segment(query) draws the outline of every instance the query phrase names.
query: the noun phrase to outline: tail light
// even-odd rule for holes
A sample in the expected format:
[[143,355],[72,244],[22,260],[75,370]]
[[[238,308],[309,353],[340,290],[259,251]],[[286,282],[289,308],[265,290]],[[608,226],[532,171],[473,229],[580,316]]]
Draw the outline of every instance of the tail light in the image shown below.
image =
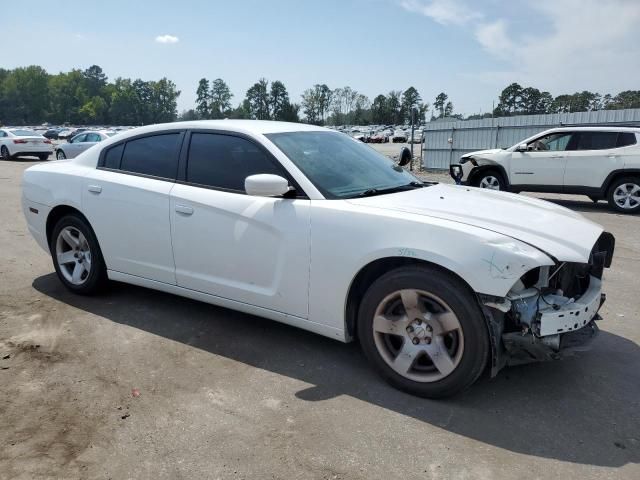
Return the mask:
[[13,144],[26,144],[27,142],[27,140],[20,139],[16,139],[12,141],[15,143]]
[[47,144],[51,144],[52,142],[50,141],[52,140],[47,139],[43,140],[43,143]]

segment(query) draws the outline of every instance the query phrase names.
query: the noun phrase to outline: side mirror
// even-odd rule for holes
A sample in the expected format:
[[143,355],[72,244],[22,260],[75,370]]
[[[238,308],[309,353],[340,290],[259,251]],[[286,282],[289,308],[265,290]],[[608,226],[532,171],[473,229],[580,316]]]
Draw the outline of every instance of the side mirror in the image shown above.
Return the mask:
[[523,144],[519,144],[516,148],[516,151],[521,152],[525,152],[528,150],[527,145],[526,143],[521,143]]
[[276,196],[280,196],[286,194],[290,189],[288,182],[286,179],[280,176],[271,174],[257,174],[249,176],[245,179],[245,190],[248,195],[255,196],[265,196],[269,197]]
[[399,166],[405,166],[411,162],[412,156],[410,151],[408,147],[402,147],[400,152],[399,161]]

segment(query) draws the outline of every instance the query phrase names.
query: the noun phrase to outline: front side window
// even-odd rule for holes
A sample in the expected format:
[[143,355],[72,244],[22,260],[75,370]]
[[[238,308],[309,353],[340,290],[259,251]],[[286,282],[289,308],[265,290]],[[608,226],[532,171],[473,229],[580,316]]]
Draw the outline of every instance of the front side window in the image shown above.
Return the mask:
[[87,135],[83,134],[82,134],[75,137],[70,140],[70,143],[78,143],[85,142],[86,140]]
[[591,131],[587,132],[580,132],[576,150],[599,150],[616,148],[618,133],[616,132],[602,132]]
[[246,177],[256,174],[273,174],[282,176],[283,172],[261,149],[251,142],[242,138],[223,134],[203,133],[192,133],[190,141],[186,177],[186,182],[217,188],[241,192],[245,192],[244,183]]
[[528,150],[533,151],[565,151],[573,133],[569,132],[561,132],[559,133],[554,133],[546,135],[535,140],[528,145]]
[[101,141],[101,137],[99,134],[95,133],[91,133],[86,135],[86,142],[99,142]]
[[127,141],[123,152],[120,169],[124,171],[146,175],[171,179],[175,179],[177,174],[178,158],[181,135],[180,133],[165,134],[150,136]]
[[418,179],[401,167],[397,166],[389,159],[363,143],[354,140],[342,133],[319,131],[266,134],[267,138],[272,142],[297,166],[326,198],[350,198],[358,196],[389,193],[403,189],[417,188],[423,186]]

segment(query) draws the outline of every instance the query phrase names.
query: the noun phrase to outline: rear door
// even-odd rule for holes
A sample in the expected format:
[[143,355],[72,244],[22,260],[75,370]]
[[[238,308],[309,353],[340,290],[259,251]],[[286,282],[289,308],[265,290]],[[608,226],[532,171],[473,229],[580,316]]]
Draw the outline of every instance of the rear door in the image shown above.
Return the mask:
[[68,144],[64,145],[63,149],[67,158],[75,158],[78,154],[82,152],[82,146],[86,140],[87,134],[80,134],[69,140]]
[[582,131],[577,134],[577,139],[574,150],[567,152],[567,162],[564,181],[565,186],[568,191],[574,190],[579,187],[600,188],[611,171],[623,168],[627,151],[624,147],[635,144],[635,134],[628,132],[596,131]]
[[543,190],[562,191],[563,181],[567,158],[566,153],[574,132],[556,132],[536,138],[528,144],[528,150],[524,152],[513,151],[510,166],[510,180],[512,185],[531,185]]
[[175,266],[173,258],[169,209],[169,193],[174,185],[177,173],[179,153],[185,131],[171,131],[135,137],[110,147],[101,154],[99,166],[85,177],[83,193],[83,210],[97,235],[108,269],[123,273],[175,285]]
[[186,288],[304,318],[308,317],[308,301],[310,246],[310,201],[306,197],[288,198],[259,197],[246,195],[243,182],[248,175],[264,173],[276,174],[292,180],[276,159],[252,139],[224,132],[201,131],[192,133],[188,141],[188,155],[184,156],[181,178],[171,192],[170,210],[177,285]]

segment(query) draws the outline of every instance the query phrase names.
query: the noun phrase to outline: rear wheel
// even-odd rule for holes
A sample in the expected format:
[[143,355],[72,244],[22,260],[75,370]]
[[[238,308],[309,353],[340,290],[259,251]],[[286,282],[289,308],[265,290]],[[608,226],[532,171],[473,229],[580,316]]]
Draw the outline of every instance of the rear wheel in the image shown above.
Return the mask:
[[364,296],[358,314],[358,334],[364,353],[382,377],[398,389],[423,397],[434,398],[450,396],[463,390],[476,381],[486,365],[489,349],[488,335],[482,314],[475,298],[463,282],[451,275],[434,268],[420,266],[416,267],[404,267],[387,273],[374,282]]
[[640,177],[622,177],[614,181],[608,191],[608,202],[611,207],[617,211],[624,213],[635,213],[640,212]]
[[50,250],[57,275],[64,285],[70,290],[79,294],[91,294],[97,292],[107,281],[106,268],[97,240],[93,231],[86,221],[80,215],[74,214],[63,216],[56,224],[51,235]]
[[42,154],[38,155],[38,156],[41,161],[45,161],[49,158],[49,154]]
[[9,160],[12,158],[8,149],[4,144],[1,148],[0,146],[0,158],[2,158],[4,160]]
[[66,158],[66,156],[63,150],[57,150],[56,153],[56,159],[61,160],[67,159]]
[[505,190],[506,183],[502,175],[498,171],[492,170],[488,170],[481,173],[474,179],[473,186],[480,188],[495,190]]

